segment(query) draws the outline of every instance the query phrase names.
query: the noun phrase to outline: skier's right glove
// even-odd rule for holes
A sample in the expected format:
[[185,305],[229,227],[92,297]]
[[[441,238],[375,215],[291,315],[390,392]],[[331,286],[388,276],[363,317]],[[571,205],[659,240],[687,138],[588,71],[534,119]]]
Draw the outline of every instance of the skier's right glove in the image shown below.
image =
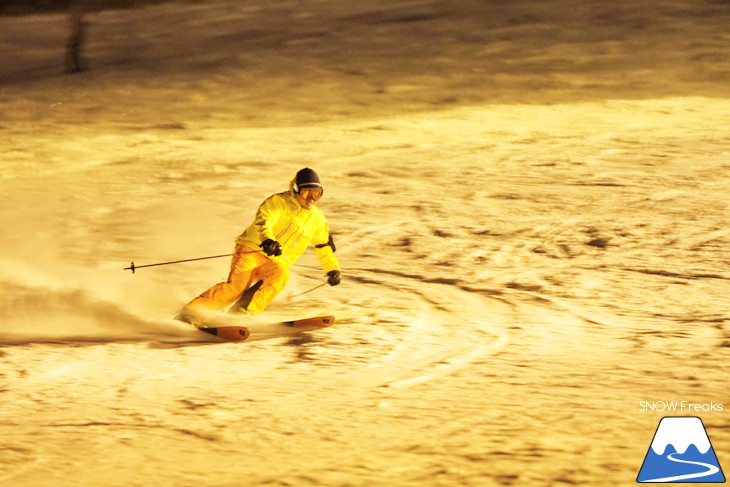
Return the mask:
[[341,283],[341,274],[339,270],[332,270],[327,273],[328,277],[328,281],[327,281],[330,286],[335,286]]
[[265,239],[260,245],[265,254],[272,256],[280,256],[282,253],[282,246],[277,241],[270,239]]

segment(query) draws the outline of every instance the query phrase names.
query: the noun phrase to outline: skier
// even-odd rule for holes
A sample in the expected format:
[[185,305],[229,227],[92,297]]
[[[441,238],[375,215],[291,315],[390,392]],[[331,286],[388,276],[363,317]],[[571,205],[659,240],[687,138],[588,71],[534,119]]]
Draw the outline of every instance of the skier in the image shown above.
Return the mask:
[[341,274],[333,240],[325,217],[315,203],[323,196],[323,188],[316,172],[309,168],[304,168],[290,181],[290,190],[269,196],[259,207],[253,222],[237,239],[228,279],[212,287],[183,307],[177,319],[194,324],[198,322],[199,310],[220,310],[234,304],[231,312],[254,314],[262,312],[284,288],[289,278],[289,268],[312,243],[319,261],[327,276],[327,283],[333,287],[341,282]]

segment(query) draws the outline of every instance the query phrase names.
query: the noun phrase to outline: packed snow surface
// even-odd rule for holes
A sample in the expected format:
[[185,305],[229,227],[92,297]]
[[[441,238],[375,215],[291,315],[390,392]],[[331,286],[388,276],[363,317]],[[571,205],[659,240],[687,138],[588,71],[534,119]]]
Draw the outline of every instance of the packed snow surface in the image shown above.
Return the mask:
[[[138,10],[98,12],[88,15],[87,72],[62,75],[68,23],[62,14],[0,19],[0,486],[473,486],[632,485],[662,413],[642,410],[642,401],[686,401],[693,404],[725,404],[725,411],[685,412],[703,419],[720,462],[729,462],[730,222],[730,4],[721,1],[571,2],[561,0],[505,2],[255,0],[174,3]],[[245,344],[224,344],[172,319],[180,306],[228,274],[227,258],[127,271],[123,267],[228,253],[264,197],[285,190],[295,172],[305,166],[317,170],[326,189],[319,205],[330,221],[343,271],[343,284],[298,296],[326,279],[311,251],[292,268],[292,281],[264,318],[336,314],[338,324],[325,330]]]

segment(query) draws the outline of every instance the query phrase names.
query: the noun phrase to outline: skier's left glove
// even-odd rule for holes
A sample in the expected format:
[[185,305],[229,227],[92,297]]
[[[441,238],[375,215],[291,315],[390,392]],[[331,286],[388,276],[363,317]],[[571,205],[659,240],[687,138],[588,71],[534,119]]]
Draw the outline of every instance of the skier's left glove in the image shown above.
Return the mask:
[[327,283],[331,286],[335,286],[341,283],[341,274],[339,270],[332,270],[327,273],[328,278]]
[[277,241],[270,239],[265,239],[260,245],[265,254],[271,256],[280,256],[282,253],[282,247]]

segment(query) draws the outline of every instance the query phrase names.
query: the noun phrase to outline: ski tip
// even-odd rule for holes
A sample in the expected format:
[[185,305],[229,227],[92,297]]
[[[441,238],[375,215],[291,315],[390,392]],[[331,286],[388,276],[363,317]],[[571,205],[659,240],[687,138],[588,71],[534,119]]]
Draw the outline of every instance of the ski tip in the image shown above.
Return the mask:
[[325,316],[321,316],[309,318],[294,320],[290,322],[286,322],[291,326],[297,327],[300,326],[311,326],[328,327],[333,325],[335,321],[335,317],[331,315],[327,315]]
[[244,341],[248,339],[250,335],[250,330],[246,327],[234,327],[223,327],[218,329],[217,335],[220,337],[230,341]]
[[226,326],[222,327],[201,327],[200,330],[228,341],[242,342],[248,339],[250,335],[250,329],[245,327],[233,326]]

